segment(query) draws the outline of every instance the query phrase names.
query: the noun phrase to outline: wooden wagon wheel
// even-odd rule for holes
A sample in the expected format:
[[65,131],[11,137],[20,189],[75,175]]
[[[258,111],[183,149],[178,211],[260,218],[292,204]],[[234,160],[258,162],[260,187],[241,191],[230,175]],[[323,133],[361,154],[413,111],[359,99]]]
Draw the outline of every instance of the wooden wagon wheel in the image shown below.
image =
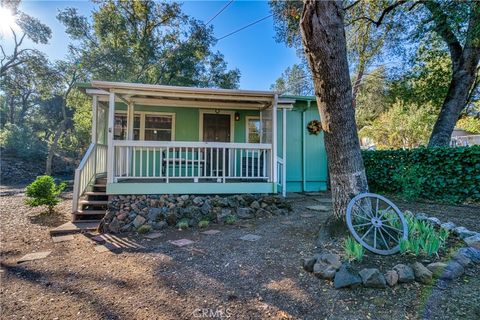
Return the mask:
[[347,209],[346,219],[349,230],[353,236],[363,247],[372,252],[377,254],[384,255],[394,254],[400,251],[400,241],[408,238],[408,226],[403,215],[396,205],[383,196],[371,193],[364,193],[356,196],[349,203]]

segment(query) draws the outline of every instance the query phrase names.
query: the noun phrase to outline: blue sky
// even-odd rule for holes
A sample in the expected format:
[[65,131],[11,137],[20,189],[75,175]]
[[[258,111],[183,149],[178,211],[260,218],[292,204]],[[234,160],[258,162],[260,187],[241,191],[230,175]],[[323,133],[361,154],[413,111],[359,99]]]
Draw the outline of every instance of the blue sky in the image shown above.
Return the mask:
[[[257,24],[219,41],[215,47],[223,53],[230,68],[239,68],[242,74],[240,83],[240,87],[244,89],[254,89],[263,90],[268,89],[278,76],[289,66],[298,61],[295,50],[275,41],[274,36],[273,19],[269,18]],[[48,45],[37,45],[36,47],[47,54],[51,60],[62,59],[67,53],[67,47],[69,40],[62,25],[57,21],[55,17],[59,9],[63,9],[67,7],[76,7],[84,15],[89,16],[94,5],[87,1],[23,1],[20,9],[39,19],[51,27],[53,31],[52,39]],[[214,32],[217,39],[246,25],[270,14],[268,1],[242,1],[236,0],[225,10],[213,20]],[[184,12],[196,18],[206,22],[216,14],[229,1],[183,1]],[[8,37],[1,40],[8,42]]]

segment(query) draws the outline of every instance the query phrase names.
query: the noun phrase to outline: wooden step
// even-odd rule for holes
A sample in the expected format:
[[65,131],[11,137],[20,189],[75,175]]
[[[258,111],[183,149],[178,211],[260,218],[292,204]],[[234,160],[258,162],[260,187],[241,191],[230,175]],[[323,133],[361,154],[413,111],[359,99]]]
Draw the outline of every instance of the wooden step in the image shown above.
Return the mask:
[[106,188],[106,184],[93,184],[93,187],[102,188]]
[[79,204],[84,205],[106,205],[108,204],[108,200],[81,200],[80,199]]
[[73,214],[77,215],[105,215],[106,211],[107,210],[79,210],[75,213]]
[[106,192],[102,191],[88,191],[84,193],[85,195],[90,196],[88,195],[93,196],[106,196]]

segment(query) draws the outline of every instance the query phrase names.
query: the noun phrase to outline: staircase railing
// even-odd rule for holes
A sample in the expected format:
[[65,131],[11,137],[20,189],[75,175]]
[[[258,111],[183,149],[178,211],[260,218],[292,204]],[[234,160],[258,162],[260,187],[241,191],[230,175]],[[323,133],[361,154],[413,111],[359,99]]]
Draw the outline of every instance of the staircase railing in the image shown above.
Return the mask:
[[72,212],[77,212],[79,200],[95,177],[99,174],[106,173],[107,169],[107,146],[102,144],[96,144],[92,143],[87,150],[83,158],[75,172],[73,195]]

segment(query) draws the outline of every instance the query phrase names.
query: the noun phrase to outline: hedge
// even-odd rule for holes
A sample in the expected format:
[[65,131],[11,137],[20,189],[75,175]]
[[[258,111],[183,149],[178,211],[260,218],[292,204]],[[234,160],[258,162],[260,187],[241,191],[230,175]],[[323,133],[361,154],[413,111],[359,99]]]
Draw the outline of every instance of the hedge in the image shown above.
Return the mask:
[[455,203],[472,202],[480,202],[480,146],[451,148],[447,147],[421,148],[402,150],[392,150],[362,151],[370,190],[373,192],[395,194],[400,195],[408,199],[414,199],[419,198],[443,202]]

